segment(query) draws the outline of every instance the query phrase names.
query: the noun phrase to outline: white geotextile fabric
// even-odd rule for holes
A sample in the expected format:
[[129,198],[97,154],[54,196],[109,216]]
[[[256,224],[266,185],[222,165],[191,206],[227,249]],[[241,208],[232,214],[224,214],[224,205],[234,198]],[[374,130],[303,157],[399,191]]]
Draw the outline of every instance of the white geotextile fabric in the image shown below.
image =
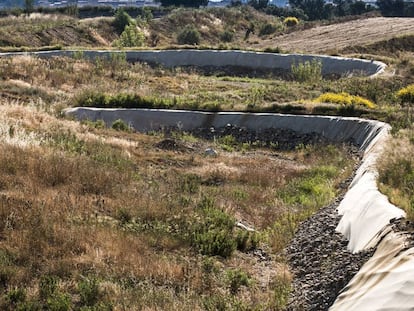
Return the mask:
[[397,311],[414,310],[414,248],[405,249],[405,237],[392,232],[385,236],[377,248],[375,253],[343,290],[329,311],[370,311],[374,310],[379,311]]
[[390,203],[387,197],[379,192],[377,185],[377,172],[375,167],[378,158],[381,154],[389,136],[387,127],[384,127],[368,145],[361,165],[357,171],[354,179],[348,191],[338,207],[338,212],[342,217],[336,229],[337,231],[341,233],[349,240],[348,249],[353,252],[358,252],[367,248],[376,246],[380,238],[379,234],[384,227],[389,224],[390,219],[405,217],[405,212],[399,208]]

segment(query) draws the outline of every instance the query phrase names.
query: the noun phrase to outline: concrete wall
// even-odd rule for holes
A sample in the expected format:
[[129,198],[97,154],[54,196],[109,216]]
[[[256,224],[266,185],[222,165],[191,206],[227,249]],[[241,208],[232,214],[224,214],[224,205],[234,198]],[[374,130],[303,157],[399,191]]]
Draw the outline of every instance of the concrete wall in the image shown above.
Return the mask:
[[[334,74],[345,75],[353,73],[369,76],[376,75],[384,71],[386,65],[380,62],[360,59],[329,56],[293,54],[284,54],[231,50],[144,50],[140,51],[83,51],[83,55],[88,58],[109,57],[114,53],[125,53],[126,57],[128,61],[139,61],[151,63],[156,63],[167,67],[184,66],[237,66],[255,69],[264,69],[268,70],[277,69],[290,70],[293,63],[297,64],[301,62],[310,61],[314,59],[322,61],[322,74]],[[60,51],[47,51],[27,53],[0,53],[0,57],[20,55],[36,55],[40,57],[65,56],[72,56],[77,51],[62,50]]]

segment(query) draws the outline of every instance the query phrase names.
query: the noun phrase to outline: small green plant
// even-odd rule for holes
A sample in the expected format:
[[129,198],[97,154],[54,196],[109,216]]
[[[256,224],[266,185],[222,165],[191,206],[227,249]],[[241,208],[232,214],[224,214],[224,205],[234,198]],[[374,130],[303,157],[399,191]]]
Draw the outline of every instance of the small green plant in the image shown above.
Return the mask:
[[201,179],[198,175],[192,174],[186,174],[180,177],[179,187],[180,191],[185,192],[192,193],[196,193],[199,189],[201,183]]
[[126,132],[130,132],[131,130],[130,126],[124,121],[120,119],[118,119],[114,121],[111,126],[114,130]]
[[251,280],[249,276],[243,271],[239,269],[236,269],[232,270],[228,270],[226,274],[227,280],[229,287],[230,292],[232,295],[236,295],[239,291],[242,286],[246,286],[246,287],[250,286],[251,282]]
[[236,237],[237,249],[244,252],[249,250],[254,249],[258,246],[259,242],[259,236],[256,232],[242,231],[241,230],[237,233]]
[[291,71],[293,76],[296,81],[301,82],[314,83],[320,81],[322,78],[322,62],[319,60],[314,59],[311,61],[299,62],[297,65],[294,61],[291,66]]
[[177,35],[177,42],[180,44],[198,45],[199,44],[201,40],[201,36],[199,32],[195,27],[191,25],[188,25],[180,31]]
[[19,288],[15,288],[8,291],[5,298],[8,303],[15,306],[19,304],[19,303],[23,303],[26,299],[26,293],[23,289]]
[[132,217],[130,213],[127,209],[123,208],[120,208],[117,212],[116,218],[119,220],[122,225],[125,224],[129,223],[132,219]]
[[289,295],[291,291],[291,282],[290,278],[285,275],[277,275],[273,280],[270,285],[274,292],[274,295],[271,304],[272,310],[283,310],[285,309],[288,302]]
[[84,306],[93,306],[99,301],[100,297],[99,286],[98,281],[94,278],[85,278],[78,283],[78,289],[80,297],[80,303]]
[[39,285],[39,298],[42,300],[46,301],[48,298],[53,296],[57,290],[58,282],[58,278],[54,276],[45,275],[41,277]]
[[221,148],[222,148],[226,151],[230,152],[234,151],[235,147],[237,147],[239,144],[236,139],[233,135],[228,135],[218,138],[218,142]]
[[220,41],[225,42],[229,42],[233,41],[234,33],[234,31],[228,30],[224,30],[221,34],[220,32],[219,38],[220,36]]
[[280,28],[278,25],[271,23],[265,23],[261,25],[259,29],[259,35],[262,36],[269,35],[274,33]]
[[299,22],[298,18],[289,16],[290,17],[286,17],[283,21],[284,24],[288,27],[293,27],[299,24]]
[[138,30],[137,26],[133,24],[132,24],[125,26],[124,30],[121,34],[118,40],[116,40],[115,45],[119,47],[139,47],[143,45],[145,41],[145,37],[143,33],[142,32]]
[[198,222],[193,225],[191,236],[191,244],[202,254],[211,256],[215,256],[217,255],[226,258],[231,256],[236,247],[236,242],[233,233],[235,219],[223,211],[214,207],[214,201],[207,197],[204,196],[198,207],[199,213]]
[[56,311],[70,311],[72,306],[71,297],[67,294],[62,293],[58,291],[48,298],[47,299],[47,310]]
[[121,8],[117,10],[115,14],[115,18],[113,22],[113,25],[118,32],[118,33],[122,33],[124,31],[125,27],[133,23],[133,21],[130,15],[122,8]]

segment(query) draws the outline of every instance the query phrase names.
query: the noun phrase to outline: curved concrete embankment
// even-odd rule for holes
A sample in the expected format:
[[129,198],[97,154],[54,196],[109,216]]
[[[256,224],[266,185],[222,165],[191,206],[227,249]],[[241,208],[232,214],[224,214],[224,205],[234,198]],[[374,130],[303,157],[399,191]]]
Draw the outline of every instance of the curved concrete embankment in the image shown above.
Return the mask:
[[233,113],[227,112],[217,113],[186,111],[135,109],[70,108],[65,111],[66,115],[82,120],[103,120],[109,125],[117,119],[123,120],[139,131],[157,130],[165,126],[177,126],[184,130],[188,130],[199,127],[222,127],[229,123],[257,130],[268,128],[286,128],[302,133],[316,132],[335,142],[350,142],[359,147],[363,155],[362,163],[348,191],[338,209],[342,217],[337,229],[349,239],[348,247],[353,253],[379,244],[374,256],[369,260],[345,288],[332,307],[333,310],[411,310],[414,306],[414,249],[404,250],[406,246],[407,236],[393,232],[390,225],[390,219],[405,217],[405,212],[390,203],[387,198],[379,192],[376,183],[377,172],[375,166],[377,160],[380,155],[389,136],[390,125],[381,122],[356,118],[317,116],[303,116],[261,113],[257,114]]
[[66,56],[71,57],[75,54],[91,59],[102,58],[108,58],[117,53],[125,53],[127,61],[135,62],[136,61],[159,64],[166,67],[187,66],[193,66],[202,67],[214,65],[216,67],[232,66],[253,69],[275,70],[279,69],[290,71],[292,64],[296,64],[314,60],[322,61],[322,74],[327,75],[332,74],[345,75],[353,73],[368,76],[373,76],[382,73],[386,66],[383,62],[351,58],[347,58],[331,56],[313,55],[291,54],[266,53],[260,52],[232,50],[151,50],[129,51],[86,51],[62,50],[55,51],[23,52],[0,53],[0,57],[14,56],[19,55],[34,55],[47,58],[55,56]]

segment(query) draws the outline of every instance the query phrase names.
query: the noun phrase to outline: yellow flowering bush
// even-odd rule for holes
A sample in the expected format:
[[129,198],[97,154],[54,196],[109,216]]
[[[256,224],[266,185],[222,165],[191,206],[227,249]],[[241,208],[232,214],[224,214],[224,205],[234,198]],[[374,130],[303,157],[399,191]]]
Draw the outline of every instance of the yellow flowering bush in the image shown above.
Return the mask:
[[315,100],[316,102],[323,103],[330,103],[342,105],[354,105],[363,106],[370,109],[375,108],[375,104],[367,99],[364,98],[359,96],[351,95],[348,93],[344,92],[338,93],[329,92],[321,95],[317,98]]
[[286,26],[291,27],[295,26],[299,24],[299,22],[298,18],[294,17],[286,17],[283,21],[283,22]]
[[398,99],[403,103],[410,103],[414,104],[414,84],[412,84],[399,90],[396,95],[397,95]]

